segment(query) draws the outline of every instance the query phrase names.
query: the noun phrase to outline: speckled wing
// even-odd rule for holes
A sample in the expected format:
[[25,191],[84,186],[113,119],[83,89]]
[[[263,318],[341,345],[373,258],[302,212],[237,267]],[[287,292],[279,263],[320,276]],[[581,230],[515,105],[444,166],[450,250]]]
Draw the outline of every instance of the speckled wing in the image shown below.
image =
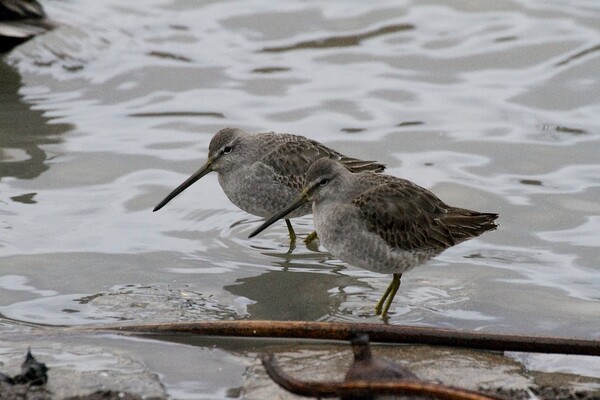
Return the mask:
[[[352,202],[359,210],[367,225],[367,229],[383,238],[391,247],[401,250],[437,250],[441,251],[460,242],[479,235],[485,231],[496,227],[493,221],[498,215],[477,212],[448,206],[431,192],[409,181],[397,178],[392,179],[380,179],[381,183],[355,197]],[[387,176],[376,176],[383,178],[394,178]]]
[[305,173],[313,162],[324,157],[333,159],[345,165],[350,171],[355,172],[371,171],[380,172],[385,169],[385,165],[372,161],[364,161],[359,159],[348,157],[325,146],[320,143],[306,138],[302,136],[292,135],[278,135],[278,137],[273,139],[269,144],[273,149],[265,155],[261,161],[266,164],[272,167],[279,175],[277,179],[295,189],[301,191],[305,181]]

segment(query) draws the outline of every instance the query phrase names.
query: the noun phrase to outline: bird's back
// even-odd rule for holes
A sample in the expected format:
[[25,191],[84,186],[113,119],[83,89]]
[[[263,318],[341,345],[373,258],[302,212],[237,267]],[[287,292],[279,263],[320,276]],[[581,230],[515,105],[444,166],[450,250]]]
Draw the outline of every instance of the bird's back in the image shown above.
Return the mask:
[[449,206],[428,190],[406,180],[387,175],[366,174],[355,178],[359,185],[364,185],[364,189],[351,200],[352,204],[357,207],[366,224],[368,230],[375,233],[385,240],[392,248],[409,251],[424,250],[440,251],[464,241],[496,228],[495,221],[499,215],[491,213],[483,213],[462,208]]
[[265,152],[260,161],[272,167],[278,175],[277,179],[300,192],[304,184],[307,170],[317,160],[323,158],[329,158],[339,162],[352,172],[362,172],[367,171],[380,172],[385,169],[385,165],[374,161],[368,161],[346,156],[314,140],[298,135],[270,133],[262,133],[257,135]]

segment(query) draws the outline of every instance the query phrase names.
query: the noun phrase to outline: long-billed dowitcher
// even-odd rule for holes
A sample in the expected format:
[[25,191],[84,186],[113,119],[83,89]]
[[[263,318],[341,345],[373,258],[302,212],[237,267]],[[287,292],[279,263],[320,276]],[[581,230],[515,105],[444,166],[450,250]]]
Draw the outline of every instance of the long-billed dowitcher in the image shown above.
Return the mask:
[[329,159],[317,160],[308,170],[302,194],[299,199],[270,218],[249,236],[255,236],[277,220],[312,202],[313,212],[316,230],[323,244],[332,255],[346,262],[371,271],[393,274],[393,280],[376,306],[376,314],[385,317],[400,285],[402,273],[440,253],[447,248],[496,228],[494,221],[499,215],[492,213],[483,213],[449,206],[428,190],[409,181],[388,175],[369,173],[351,174],[337,162]]
[[[346,156],[327,147],[318,142],[299,135],[276,133],[265,133],[249,134],[238,128],[224,128],[215,134],[209,145],[208,159],[204,165],[174,190],[155,207],[153,211],[157,211],[187,188],[207,174],[213,171],[217,172],[220,185],[231,202],[241,209],[251,214],[266,218],[274,214],[300,195],[304,184],[305,174],[312,163],[321,158],[329,158],[339,161],[351,172],[375,171],[379,172],[385,169],[385,165],[372,161],[366,161]],[[285,219],[289,231],[291,243],[295,243],[296,236],[289,219],[311,213],[310,205],[306,204],[291,212]]]

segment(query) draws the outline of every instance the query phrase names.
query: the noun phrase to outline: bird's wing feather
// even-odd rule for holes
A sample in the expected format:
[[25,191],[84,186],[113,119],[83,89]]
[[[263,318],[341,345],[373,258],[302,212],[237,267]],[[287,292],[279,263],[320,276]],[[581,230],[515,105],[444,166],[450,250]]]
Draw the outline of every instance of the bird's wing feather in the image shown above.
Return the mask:
[[368,230],[380,236],[393,248],[404,250],[428,249],[441,250],[451,246],[458,242],[444,222],[450,208],[431,192],[416,185],[409,181],[396,178],[384,180],[381,184],[363,192],[351,201],[358,208],[364,219]]
[[270,137],[271,142],[265,144],[273,148],[262,158],[261,162],[270,166],[279,174],[278,179],[297,190],[302,190],[304,183],[304,175],[312,163],[321,158],[329,158],[337,161],[341,163],[352,172],[356,172],[371,171],[380,172],[385,169],[385,165],[372,161],[366,161],[346,156],[316,141],[301,136],[293,135],[279,135],[276,137]]
[[337,154],[332,150],[324,146],[315,145],[307,139],[303,140],[292,140],[276,144],[271,151],[262,158],[261,162],[272,167],[275,173],[277,174],[276,179],[297,190],[301,191],[305,181],[305,173],[313,162],[324,157],[336,157]]

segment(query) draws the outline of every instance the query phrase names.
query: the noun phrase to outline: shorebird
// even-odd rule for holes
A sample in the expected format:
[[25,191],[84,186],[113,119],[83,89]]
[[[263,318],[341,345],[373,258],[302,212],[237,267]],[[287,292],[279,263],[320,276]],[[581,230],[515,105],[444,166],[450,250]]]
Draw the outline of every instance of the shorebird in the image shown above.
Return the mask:
[[[272,215],[298,196],[302,191],[305,174],[312,163],[322,157],[339,161],[348,171],[355,172],[372,171],[379,172],[385,169],[385,165],[372,161],[366,161],[346,156],[329,148],[318,142],[302,136],[282,133],[264,133],[250,134],[240,129],[232,128],[224,128],[215,134],[209,145],[208,158],[204,165],[162,200],[152,211],[157,211],[194,183],[212,171],[217,172],[220,185],[231,202],[239,208],[251,214],[265,218]],[[308,204],[298,208],[285,217],[285,221],[289,232],[291,245],[295,243],[296,236],[289,219],[309,214],[312,210]],[[307,238],[307,242],[315,238],[314,232]]]
[[366,172],[354,175],[335,160],[322,159],[313,163],[307,172],[302,194],[297,200],[271,217],[248,236],[255,236],[276,221],[312,203],[315,226],[322,244],[334,256],[347,263],[375,272],[393,274],[393,279],[375,308],[376,315],[386,317],[391,304],[400,286],[400,280],[403,273],[437,255],[448,248],[497,227],[494,221],[499,215],[492,213],[485,213],[449,206],[428,190],[407,180],[388,175]]

